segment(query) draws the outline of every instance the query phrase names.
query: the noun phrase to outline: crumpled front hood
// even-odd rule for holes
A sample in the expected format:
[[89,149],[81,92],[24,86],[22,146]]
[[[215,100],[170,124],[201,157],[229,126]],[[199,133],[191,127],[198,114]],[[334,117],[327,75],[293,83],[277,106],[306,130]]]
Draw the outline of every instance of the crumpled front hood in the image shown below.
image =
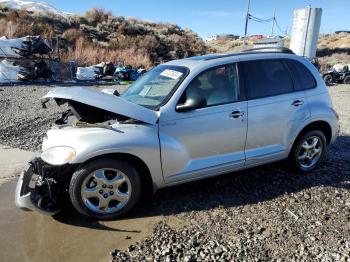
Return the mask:
[[43,99],[49,98],[60,99],[64,99],[79,102],[85,104],[108,111],[114,113],[128,117],[150,124],[154,125],[157,121],[159,116],[157,112],[146,108],[128,101],[120,97],[113,95],[101,92],[97,90],[89,88],[81,87],[57,87],[46,94]]

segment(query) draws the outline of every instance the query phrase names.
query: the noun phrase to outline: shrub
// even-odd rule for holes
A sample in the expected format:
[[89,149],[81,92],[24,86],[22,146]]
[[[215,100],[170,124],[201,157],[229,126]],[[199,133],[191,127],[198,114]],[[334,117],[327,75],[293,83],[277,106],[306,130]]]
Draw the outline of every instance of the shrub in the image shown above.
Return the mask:
[[100,23],[108,20],[108,16],[112,16],[112,12],[111,11],[107,12],[104,11],[104,9],[98,8],[93,8],[85,13],[85,17],[89,24],[90,23],[92,25],[97,25],[97,23]]
[[83,37],[76,40],[75,46],[68,49],[64,56],[64,61],[76,60],[79,66],[87,66],[96,64],[107,61],[111,61],[115,64],[129,64],[133,66],[138,66],[140,65],[148,69],[152,67],[152,63],[149,56],[145,50],[136,50],[132,48],[124,49],[111,49],[102,47],[97,44],[90,42]]
[[15,35],[18,28],[18,26],[16,22],[10,21],[6,21],[5,19],[1,19],[0,22],[0,34],[6,36],[8,38],[13,38]]
[[157,23],[149,21],[144,21],[130,17],[112,16],[112,12],[106,12],[102,9],[94,8],[82,16],[75,15],[64,18],[59,16],[42,13],[33,13],[22,10],[13,10],[3,11],[0,16],[0,34],[10,37],[22,37],[28,35],[38,35],[54,39],[50,42],[55,42],[56,37],[61,37],[67,41],[60,41],[60,56],[67,60],[72,59],[76,59],[79,65],[88,65],[110,60],[119,61],[123,63],[135,65],[141,64],[146,67],[150,67],[154,64],[172,59],[183,58],[188,56],[204,54],[206,51],[206,47],[202,40],[192,31],[188,29],[183,29],[175,24]]
[[62,34],[62,38],[66,39],[68,43],[73,44],[81,37],[83,36],[83,33],[77,29],[73,28],[67,30]]

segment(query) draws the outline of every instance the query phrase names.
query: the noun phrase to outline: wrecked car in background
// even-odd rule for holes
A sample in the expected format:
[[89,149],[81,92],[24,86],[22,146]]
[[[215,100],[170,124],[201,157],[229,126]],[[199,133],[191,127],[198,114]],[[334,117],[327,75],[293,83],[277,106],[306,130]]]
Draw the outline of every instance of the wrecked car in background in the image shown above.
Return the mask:
[[96,65],[85,67],[78,67],[77,69],[76,78],[79,80],[90,80],[99,79],[108,76],[113,76],[116,68],[115,67],[112,62],[103,62],[101,63]]
[[327,85],[330,85],[336,83],[350,84],[350,74],[349,65],[335,65],[335,66],[325,71],[321,71],[321,75]]
[[339,132],[338,116],[334,110],[326,87],[316,69],[310,62],[286,49],[278,50],[260,49],[240,53],[202,56],[173,61],[156,67],[139,79],[123,95],[79,87],[73,88],[57,88],[49,92],[41,101],[46,105],[52,98],[58,105],[67,104],[69,108],[47,133],[42,143],[42,152],[32,159],[19,178],[16,190],[16,205],[23,209],[35,210],[51,215],[57,213],[63,206],[66,195],[80,214],[98,219],[112,219],[122,216],[131,210],[145,192],[243,169],[285,159],[289,161],[289,166],[300,172],[308,172],[314,169],[322,160],[328,145],[334,142]]
[[38,36],[27,36],[20,38],[12,39],[8,39],[5,37],[0,37],[1,56],[5,56],[9,58],[13,57],[17,58],[24,57],[28,57],[38,55],[42,55],[49,54],[52,50],[46,43],[42,37]]
[[48,80],[52,81],[54,76],[53,72],[45,61],[22,61],[18,60],[14,62],[5,59],[0,62],[0,83],[6,83],[23,82],[42,79],[43,80]]
[[39,79],[52,81],[54,74],[43,56],[49,54],[52,50],[45,41],[44,39],[39,36],[26,36],[26,37],[14,39],[8,39],[5,37],[0,37],[0,49],[1,51],[0,56],[5,57],[0,63],[0,83],[8,83],[26,81],[39,80]]

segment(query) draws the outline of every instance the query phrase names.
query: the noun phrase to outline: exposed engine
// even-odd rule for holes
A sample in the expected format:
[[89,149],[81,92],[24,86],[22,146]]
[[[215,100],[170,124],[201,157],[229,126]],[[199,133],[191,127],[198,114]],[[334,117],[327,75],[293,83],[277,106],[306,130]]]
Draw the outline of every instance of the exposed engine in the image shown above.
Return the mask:
[[[128,120],[130,118],[110,112],[99,108],[82,103],[76,101],[63,99],[54,99],[58,105],[68,104],[68,110],[63,113],[59,119],[55,121],[55,124],[59,126],[64,125],[70,125],[75,124],[77,120],[81,123],[95,124],[100,123],[105,123],[109,121],[116,121],[120,122]],[[43,107],[46,107],[47,99],[42,102]]]

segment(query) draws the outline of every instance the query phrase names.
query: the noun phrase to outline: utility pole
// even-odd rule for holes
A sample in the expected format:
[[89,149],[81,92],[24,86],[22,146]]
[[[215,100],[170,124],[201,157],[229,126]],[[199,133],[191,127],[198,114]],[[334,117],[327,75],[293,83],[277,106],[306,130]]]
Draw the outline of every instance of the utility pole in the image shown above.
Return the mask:
[[276,17],[276,10],[275,8],[274,12],[272,24],[271,37],[274,37],[274,29]]
[[249,17],[250,13],[249,15],[250,7],[250,0],[248,0],[247,12],[246,14],[245,29],[244,39],[243,46],[245,47],[246,45],[247,31]]

